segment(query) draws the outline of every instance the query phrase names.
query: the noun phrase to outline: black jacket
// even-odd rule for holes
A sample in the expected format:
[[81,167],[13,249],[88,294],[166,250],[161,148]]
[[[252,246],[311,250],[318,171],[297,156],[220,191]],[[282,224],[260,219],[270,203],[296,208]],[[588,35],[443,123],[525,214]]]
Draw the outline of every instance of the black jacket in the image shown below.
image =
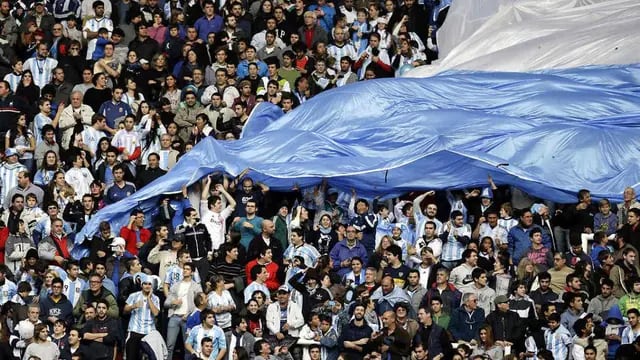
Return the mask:
[[494,334],[494,339],[497,340],[508,341],[515,344],[521,341],[524,337],[525,327],[517,313],[510,311],[504,312],[497,310],[490,313],[487,317],[485,322],[492,327]]

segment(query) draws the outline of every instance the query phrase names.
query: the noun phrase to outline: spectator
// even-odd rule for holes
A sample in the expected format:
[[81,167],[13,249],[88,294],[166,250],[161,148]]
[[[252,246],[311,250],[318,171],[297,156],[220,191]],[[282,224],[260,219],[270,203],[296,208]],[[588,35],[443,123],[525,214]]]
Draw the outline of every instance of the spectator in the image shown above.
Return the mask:
[[455,341],[462,340],[468,342],[477,337],[479,332],[480,327],[484,321],[485,317],[484,311],[476,305],[479,303],[476,295],[471,293],[465,293],[462,298],[462,305],[454,310],[453,310],[449,327],[449,329]]

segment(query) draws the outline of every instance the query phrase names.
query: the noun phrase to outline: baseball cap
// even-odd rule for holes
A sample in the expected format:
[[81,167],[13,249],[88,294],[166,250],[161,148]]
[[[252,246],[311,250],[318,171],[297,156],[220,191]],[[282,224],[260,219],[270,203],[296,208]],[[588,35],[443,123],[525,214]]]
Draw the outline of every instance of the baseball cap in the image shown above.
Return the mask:
[[8,157],[16,155],[18,155],[17,150],[14,148],[7,148],[5,151],[5,156]]
[[291,292],[290,291],[287,285],[283,285],[279,287],[277,291],[278,293],[282,292],[287,293]]
[[494,301],[496,305],[504,303],[507,303],[509,301],[506,295],[500,295],[496,297]]

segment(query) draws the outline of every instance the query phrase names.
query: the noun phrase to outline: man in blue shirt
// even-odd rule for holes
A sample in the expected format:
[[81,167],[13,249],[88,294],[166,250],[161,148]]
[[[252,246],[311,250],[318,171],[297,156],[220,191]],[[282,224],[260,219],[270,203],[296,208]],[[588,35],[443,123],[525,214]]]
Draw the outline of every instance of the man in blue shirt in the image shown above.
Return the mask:
[[101,115],[105,116],[108,127],[113,129],[117,127],[115,125],[117,120],[123,118],[127,115],[133,115],[131,108],[128,104],[121,101],[123,93],[122,87],[115,87],[113,91],[113,95],[112,100],[107,101],[102,104],[98,112]]
[[131,183],[124,180],[125,170],[123,164],[118,164],[113,167],[112,172],[114,181],[113,185],[109,187],[105,196],[104,200],[106,204],[111,204],[116,202],[133,194],[136,190],[135,185]]
[[207,37],[209,33],[217,33],[221,31],[223,27],[223,21],[222,17],[215,14],[214,11],[214,4],[211,0],[207,0],[203,2],[204,16],[200,18],[196,21],[194,25],[198,33],[198,37],[205,42],[207,41]]

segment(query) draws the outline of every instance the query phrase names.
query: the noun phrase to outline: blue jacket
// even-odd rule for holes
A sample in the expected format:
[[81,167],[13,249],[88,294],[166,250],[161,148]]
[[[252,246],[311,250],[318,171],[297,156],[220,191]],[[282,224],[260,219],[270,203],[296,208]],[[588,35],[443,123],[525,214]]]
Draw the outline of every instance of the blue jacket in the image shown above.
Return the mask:
[[517,265],[522,257],[523,258],[531,245],[531,241],[529,235],[530,231],[534,229],[538,229],[542,231],[542,242],[545,247],[552,249],[552,243],[549,234],[543,230],[540,226],[534,224],[530,228],[525,229],[519,224],[509,230],[508,237],[508,243],[509,251],[513,259],[514,265]]
[[478,337],[480,326],[484,324],[485,320],[485,314],[483,309],[478,308],[470,314],[465,310],[464,306],[461,306],[452,311],[449,329],[454,339],[454,341],[463,340],[468,342]]
[[352,270],[349,268],[341,268],[339,264],[343,261],[357,256],[361,258],[363,262],[363,268],[367,267],[368,261],[367,251],[365,247],[358,241],[353,249],[349,249],[347,245],[346,240],[344,240],[337,243],[330,252],[330,257],[334,263],[334,271],[335,269],[340,277],[342,277]]
[[[318,17],[318,22],[323,28],[327,33],[331,33],[331,31],[334,25],[334,21],[333,20],[336,13],[335,8],[325,5],[320,7],[323,12],[324,12],[324,17]],[[319,8],[319,6],[315,4],[309,6],[308,11],[314,11]]]

